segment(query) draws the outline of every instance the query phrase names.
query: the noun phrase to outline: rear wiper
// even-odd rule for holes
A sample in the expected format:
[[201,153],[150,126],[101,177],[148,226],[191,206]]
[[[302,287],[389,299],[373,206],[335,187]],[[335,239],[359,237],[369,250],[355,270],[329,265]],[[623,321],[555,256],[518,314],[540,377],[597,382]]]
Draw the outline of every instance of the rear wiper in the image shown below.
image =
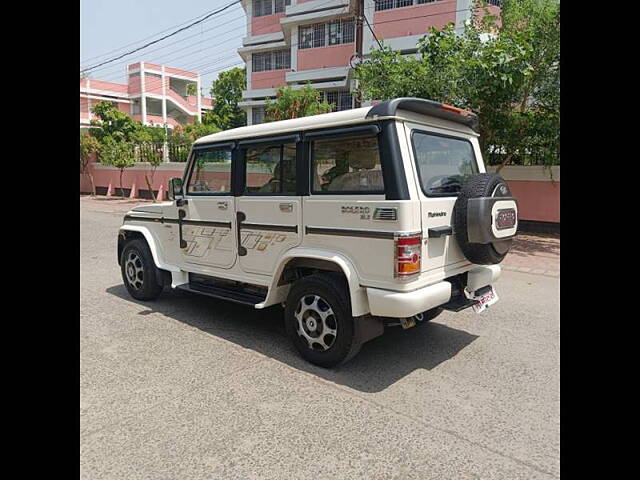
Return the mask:
[[459,191],[461,187],[461,183],[457,180],[450,180],[444,184],[437,187],[433,187],[429,189],[432,192],[446,192]]

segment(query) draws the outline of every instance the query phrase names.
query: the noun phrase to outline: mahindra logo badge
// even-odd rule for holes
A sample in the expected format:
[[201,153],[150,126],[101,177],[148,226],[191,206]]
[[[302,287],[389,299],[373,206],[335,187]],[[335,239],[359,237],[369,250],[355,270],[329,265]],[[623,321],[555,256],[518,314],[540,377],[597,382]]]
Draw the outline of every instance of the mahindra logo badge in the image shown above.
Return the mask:
[[428,217],[430,218],[437,217],[441,217],[446,216],[446,212],[428,212]]

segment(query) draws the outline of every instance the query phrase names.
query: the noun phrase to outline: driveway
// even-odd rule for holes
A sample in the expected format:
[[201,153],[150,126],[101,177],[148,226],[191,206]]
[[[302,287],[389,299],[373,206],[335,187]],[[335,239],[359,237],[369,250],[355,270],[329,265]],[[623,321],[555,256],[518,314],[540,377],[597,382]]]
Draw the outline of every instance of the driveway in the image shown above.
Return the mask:
[[[280,307],[259,311],[209,298],[168,291],[156,301],[145,303],[133,300],[123,287],[116,259],[116,239],[123,212],[140,202],[81,198],[80,415],[81,479],[355,478],[378,479],[542,479],[559,478],[559,278],[548,265],[536,267],[536,249],[522,255],[515,255],[496,286],[500,302],[483,314],[445,312],[430,324],[408,330],[392,329],[364,346],[356,359],[334,371],[317,368],[301,360],[285,336]],[[550,249],[559,257],[559,238]]]

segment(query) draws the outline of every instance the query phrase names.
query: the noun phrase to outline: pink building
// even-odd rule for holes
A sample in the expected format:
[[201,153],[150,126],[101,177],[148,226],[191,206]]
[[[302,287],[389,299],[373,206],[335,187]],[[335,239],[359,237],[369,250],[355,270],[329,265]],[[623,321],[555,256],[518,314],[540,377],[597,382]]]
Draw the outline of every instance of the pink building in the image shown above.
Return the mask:
[[179,124],[193,123],[196,119],[200,120],[203,112],[212,108],[211,98],[190,94],[195,87],[195,92],[200,92],[201,80],[197,73],[161,65],[140,62],[127,66],[127,84],[122,84],[87,78],[80,78],[80,127],[87,127],[94,116],[90,109],[100,101],[110,101],[122,111],[146,125],[166,125],[170,128]]
[[[243,101],[240,105],[246,110],[249,125],[264,122],[265,97],[275,98],[276,88],[285,84],[300,89],[308,82],[315,88],[321,91],[324,98],[338,110],[353,108],[354,79],[351,72],[350,61],[356,50],[356,23],[354,19],[354,8],[358,0],[241,0],[247,15],[247,36],[238,52],[245,62],[247,71],[247,90],[243,92]],[[364,14],[378,37],[393,48],[408,54],[416,53],[417,42],[431,26],[441,28],[452,22],[459,32],[471,17],[471,0],[364,0]],[[365,57],[377,43],[366,23],[363,29],[363,53]],[[500,0],[488,0],[489,9],[494,14],[499,12]]]

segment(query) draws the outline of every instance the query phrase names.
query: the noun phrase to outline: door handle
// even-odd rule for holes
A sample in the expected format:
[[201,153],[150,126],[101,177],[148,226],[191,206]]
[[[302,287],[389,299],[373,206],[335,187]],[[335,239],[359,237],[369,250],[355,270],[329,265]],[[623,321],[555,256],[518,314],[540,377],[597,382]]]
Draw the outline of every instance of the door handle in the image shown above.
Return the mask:
[[285,212],[292,212],[293,210],[293,204],[291,203],[280,203],[279,206],[280,211]]
[[186,216],[186,211],[182,209],[178,209],[178,216],[179,238],[179,244],[181,249],[183,249],[187,247],[187,242],[183,239],[182,230],[182,221]]
[[217,203],[218,209],[225,210],[228,208],[228,202],[224,201],[220,201],[218,202]]
[[247,255],[247,249],[241,245],[241,224],[246,218],[245,213],[238,211],[236,215],[237,244],[238,252],[238,256],[243,256]]

